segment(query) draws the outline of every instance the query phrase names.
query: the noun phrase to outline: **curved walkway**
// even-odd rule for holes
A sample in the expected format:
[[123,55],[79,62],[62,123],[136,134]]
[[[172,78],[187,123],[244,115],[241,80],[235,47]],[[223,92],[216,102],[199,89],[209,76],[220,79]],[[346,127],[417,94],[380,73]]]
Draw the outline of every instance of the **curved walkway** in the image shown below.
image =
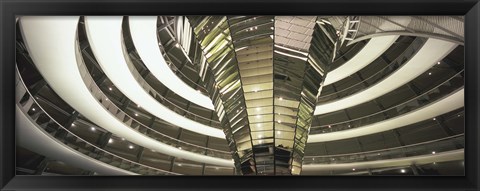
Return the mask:
[[443,114],[454,110],[460,108],[464,106],[464,88],[461,89],[442,99],[421,108],[417,110],[409,112],[403,115],[398,116],[390,119],[381,121],[373,124],[360,127],[352,129],[328,133],[321,134],[309,135],[308,139],[308,143],[324,142],[344,139],[362,136],[381,132],[397,128],[419,122],[425,120],[430,119]]
[[214,109],[213,103],[209,97],[199,92],[186,84],[175,75],[166,62],[159,47],[157,37],[157,16],[143,16],[135,17],[131,16],[129,19],[130,31],[133,42],[140,57],[145,65],[157,79],[169,89],[178,95],[198,105],[211,110]]
[[157,141],[138,132],[124,124],[103,108],[100,104],[89,91],[84,82],[77,65],[77,59],[80,59],[76,52],[77,40],[76,34],[79,17],[73,16],[52,17],[43,16],[39,17],[22,17],[20,20],[20,26],[22,29],[22,34],[30,55],[36,67],[54,91],[66,102],[76,110],[94,123],[111,132],[136,144],[162,153],[181,158],[186,158],[193,161],[224,166],[233,166],[233,162],[229,160],[212,157],[185,151]]
[[381,55],[389,48],[393,45],[393,43],[397,40],[399,36],[395,35],[385,36],[373,38],[352,58],[337,68],[327,73],[323,86],[329,85],[341,80],[357,72],[363,68],[370,64]]
[[[225,136],[222,130],[205,125],[187,118],[171,110],[160,103],[147,93],[136,80],[129,66],[133,63],[128,63],[126,54],[122,38],[122,23],[123,17],[119,16],[113,17],[107,17],[101,16],[99,17],[85,17],[85,27],[89,43],[96,58],[100,66],[104,72],[116,87],[126,96],[131,100],[153,115],[170,123],[190,131],[218,138],[224,138]],[[171,80],[174,78],[178,79],[175,75]],[[160,62],[155,65],[161,65]]]
[[314,115],[318,115],[332,112],[348,108],[367,102],[387,93],[407,83],[428,70],[438,62],[448,55],[457,45],[457,44],[441,40],[433,39],[428,39],[422,48],[411,59],[395,72],[376,84],[358,93],[345,97],[341,99],[317,105]]

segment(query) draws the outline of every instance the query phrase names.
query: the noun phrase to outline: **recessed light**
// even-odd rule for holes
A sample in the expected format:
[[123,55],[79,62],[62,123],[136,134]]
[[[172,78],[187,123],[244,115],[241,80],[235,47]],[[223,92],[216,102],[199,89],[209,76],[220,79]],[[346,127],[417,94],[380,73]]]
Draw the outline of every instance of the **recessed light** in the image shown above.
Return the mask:
[[405,169],[401,169],[401,173],[405,173],[407,171]]
[[436,120],[436,118],[433,118],[433,120]]
[[428,75],[431,75],[433,73],[429,72]]
[[108,143],[113,143],[113,139],[109,139]]
[[97,129],[95,127],[91,127],[91,131],[95,131]]
[[278,120],[278,123],[282,123],[282,121],[280,120]]
[[261,108],[257,107],[256,110],[259,111],[260,111]]
[[113,90],[110,86],[109,89],[111,92]]
[[178,42],[177,44],[176,42],[175,47],[179,48],[180,46]]
[[72,122],[71,126],[75,126],[74,122],[73,124]]
[[357,169],[354,168],[351,170],[355,171]]
[[438,65],[442,62],[437,62],[437,66]]
[[135,147],[133,145],[129,145],[129,149],[133,149]]
[[279,97],[279,100],[283,100],[283,98],[281,97]]
[[135,116],[138,116],[137,112],[136,114],[135,112]]
[[432,154],[436,154],[436,152],[434,151],[432,151]]
[[178,166],[182,166],[183,165],[179,163]]
[[35,108],[32,108],[32,111],[35,111]]

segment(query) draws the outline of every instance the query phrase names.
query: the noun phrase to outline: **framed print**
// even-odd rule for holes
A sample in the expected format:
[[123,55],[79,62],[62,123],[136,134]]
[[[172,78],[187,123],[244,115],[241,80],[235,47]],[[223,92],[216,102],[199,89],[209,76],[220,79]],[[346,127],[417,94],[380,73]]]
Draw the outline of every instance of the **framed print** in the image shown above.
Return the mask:
[[185,0],[172,2],[136,1],[91,2],[87,1],[5,1],[1,3],[2,49],[1,173],[1,190],[54,189],[77,190],[148,189],[171,190],[249,189],[272,190],[317,190],[389,189],[396,190],[478,190],[478,66],[479,8],[478,1],[402,1],[380,2],[320,1],[232,2],[212,1],[198,2]]

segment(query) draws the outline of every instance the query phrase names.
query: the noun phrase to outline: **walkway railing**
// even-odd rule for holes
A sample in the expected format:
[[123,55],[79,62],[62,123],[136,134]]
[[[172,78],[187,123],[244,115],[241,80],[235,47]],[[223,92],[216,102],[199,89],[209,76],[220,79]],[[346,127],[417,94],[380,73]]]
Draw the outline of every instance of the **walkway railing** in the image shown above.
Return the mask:
[[464,148],[465,144],[465,138],[463,133],[456,135],[447,137],[435,140],[398,147],[370,151],[354,153],[343,154],[333,155],[309,156],[304,158],[304,164],[324,164],[347,163],[370,161],[391,159],[409,157],[414,156],[427,155],[429,154],[434,155],[442,152],[454,150]]
[[[231,155],[230,152],[213,149],[200,146],[190,143],[183,141],[177,139],[164,134],[144,124],[128,114],[122,110],[111,101],[103,92],[91,76],[84,62],[80,49],[77,44],[76,50],[77,48],[77,64],[81,75],[84,82],[88,89],[98,102],[108,111],[118,119],[124,124],[129,127],[149,137],[158,141],[174,147],[178,147],[182,149],[187,151],[209,156],[226,159],[231,159]],[[128,67],[133,67],[130,63]],[[140,78],[137,75],[136,78]],[[145,85],[143,83],[142,87]],[[78,38],[77,43],[78,45]]]
[[434,87],[428,91],[419,95],[400,104],[390,107],[386,109],[369,115],[354,119],[337,123],[329,124],[318,126],[312,126],[310,134],[314,134],[327,133],[346,130],[364,126],[370,124],[376,123],[386,119],[395,117],[412,111],[420,108],[428,104],[432,103],[441,98],[451,94],[459,90],[463,85],[463,76],[464,70],[462,70],[446,80],[442,83]]
[[[107,164],[132,172],[144,175],[181,175],[179,174],[141,164],[124,158],[103,149],[83,139],[70,131],[59,123],[44,110],[39,103],[35,100],[33,95],[29,92],[19,73],[18,68],[16,68],[16,103],[26,116],[32,120],[36,125],[36,127],[40,128],[48,134],[52,139],[56,139],[71,148],[85,155]],[[59,138],[64,136],[57,136],[62,133],[65,133],[64,138]]]
[[416,38],[398,57],[382,69],[359,82],[346,88],[330,94],[325,95],[321,95],[318,99],[318,103],[323,103],[331,101],[349,96],[366,89],[365,85],[366,86],[372,86],[376,84],[408,62],[421,48],[426,41],[426,38]]

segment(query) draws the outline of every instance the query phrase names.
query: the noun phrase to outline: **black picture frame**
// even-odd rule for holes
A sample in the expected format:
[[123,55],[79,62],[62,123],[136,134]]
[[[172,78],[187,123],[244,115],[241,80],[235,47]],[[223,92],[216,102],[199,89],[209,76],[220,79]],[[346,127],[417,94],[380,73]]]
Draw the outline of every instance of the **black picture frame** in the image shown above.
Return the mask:
[[[85,0],[62,1],[58,0],[0,0],[0,47],[0,82],[1,86],[0,91],[0,190],[36,190],[154,190],[250,190],[254,189],[265,190],[370,190],[374,189],[385,190],[479,190],[479,117],[479,72],[480,2],[476,0],[367,0],[360,1],[350,0],[263,0],[259,1],[245,0],[164,0],[160,1],[108,0],[103,1]],[[465,15],[465,63],[466,81],[465,113],[466,127],[465,176],[387,177],[295,176],[281,177],[205,176],[159,177],[141,176],[15,176],[15,120],[14,111],[15,19],[15,15]]]

